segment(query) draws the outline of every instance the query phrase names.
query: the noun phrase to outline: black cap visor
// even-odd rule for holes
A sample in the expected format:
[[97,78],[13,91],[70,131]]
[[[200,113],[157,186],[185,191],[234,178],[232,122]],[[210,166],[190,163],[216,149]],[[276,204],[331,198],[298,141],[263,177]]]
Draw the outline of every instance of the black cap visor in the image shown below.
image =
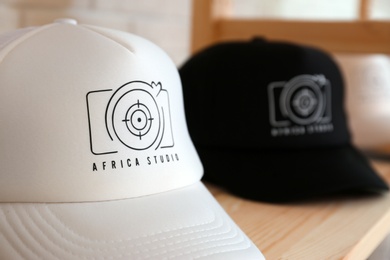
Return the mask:
[[220,149],[216,150],[197,147],[206,171],[203,180],[220,185],[236,195],[253,200],[272,202],[292,202],[297,200],[317,198],[326,195],[342,193],[381,193],[388,190],[386,182],[374,171],[369,161],[355,148],[350,144],[336,148],[306,149],[275,150],[259,151]]

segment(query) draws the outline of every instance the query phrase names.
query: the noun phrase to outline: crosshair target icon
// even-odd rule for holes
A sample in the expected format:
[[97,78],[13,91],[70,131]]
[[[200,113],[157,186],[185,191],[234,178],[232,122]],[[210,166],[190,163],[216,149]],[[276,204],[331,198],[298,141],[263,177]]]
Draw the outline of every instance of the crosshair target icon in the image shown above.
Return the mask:
[[308,125],[320,121],[325,112],[326,104],[325,96],[322,85],[319,85],[317,81],[311,76],[307,76],[303,75],[295,78],[287,83],[282,92],[280,99],[281,109],[282,113],[294,122],[301,125]]
[[138,150],[142,150],[147,149],[155,143],[159,135],[161,125],[159,108],[153,96],[148,92],[142,89],[133,89],[123,94],[117,101],[114,107],[112,120],[114,131],[119,140],[125,145],[130,148]]
[[141,103],[137,99],[137,103],[132,105],[127,112],[126,115],[125,119],[123,119],[123,122],[125,122],[127,126],[127,128],[133,135],[138,136],[140,140],[148,133],[151,128],[152,124],[153,118],[148,107]]

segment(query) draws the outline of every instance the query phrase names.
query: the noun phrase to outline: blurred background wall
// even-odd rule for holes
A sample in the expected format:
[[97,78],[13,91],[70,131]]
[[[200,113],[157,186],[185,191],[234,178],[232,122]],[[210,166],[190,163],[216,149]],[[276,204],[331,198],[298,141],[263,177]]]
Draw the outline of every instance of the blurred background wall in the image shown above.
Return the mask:
[[[58,18],[72,18],[77,19],[79,23],[84,23],[113,28],[134,33],[151,40],[164,49],[171,57],[178,66],[189,56],[190,44],[192,0],[65,0],[0,0],[0,33],[17,28],[44,24],[49,23]],[[358,18],[358,0],[326,0],[321,1],[303,0],[229,0],[231,7],[231,16],[252,18],[257,17],[283,19],[309,19],[352,20]],[[370,13],[371,19],[390,19],[390,0],[373,0],[372,9]]]

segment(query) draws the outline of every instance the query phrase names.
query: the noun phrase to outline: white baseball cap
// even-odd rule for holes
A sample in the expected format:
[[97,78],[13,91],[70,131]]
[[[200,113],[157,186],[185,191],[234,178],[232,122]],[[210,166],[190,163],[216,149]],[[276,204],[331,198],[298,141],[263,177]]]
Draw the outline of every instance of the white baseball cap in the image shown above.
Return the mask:
[[124,32],[87,25],[81,25],[71,19],[62,19],[44,26],[21,29],[0,35],[0,166],[0,259],[265,259],[260,251],[228,216],[200,181],[203,171],[202,165],[190,139],[185,120],[180,79],[175,65],[161,49],[143,38]]

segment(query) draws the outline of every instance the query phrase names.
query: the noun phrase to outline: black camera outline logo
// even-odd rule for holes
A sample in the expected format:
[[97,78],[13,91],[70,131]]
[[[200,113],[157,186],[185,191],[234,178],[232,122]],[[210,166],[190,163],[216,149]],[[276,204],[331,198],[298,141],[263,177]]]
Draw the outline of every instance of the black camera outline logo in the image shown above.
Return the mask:
[[293,124],[300,125],[308,125],[316,123],[323,124],[328,123],[332,120],[331,111],[331,88],[329,80],[322,74],[316,75],[305,75],[307,74],[297,76],[288,81],[278,82],[273,82],[268,85],[268,89],[270,113],[270,122],[273,127],[285,127]]
[[[153,82],[151,84],[141,81],[132,81],[123,85],[116,90],[110,89],[95,90],[87,93],[86,97],[89,128],[90,146],[91,152],[95,155],[100,155],[116,153],[119,152],[115,148],[118,142],[130,149],[140,151],[151,149],[169,148],[174,146],[174,142],[170,110],[170,105],[168,91],[162,88],[162,84]],[[101,107],[103,101],[108,105]]]

